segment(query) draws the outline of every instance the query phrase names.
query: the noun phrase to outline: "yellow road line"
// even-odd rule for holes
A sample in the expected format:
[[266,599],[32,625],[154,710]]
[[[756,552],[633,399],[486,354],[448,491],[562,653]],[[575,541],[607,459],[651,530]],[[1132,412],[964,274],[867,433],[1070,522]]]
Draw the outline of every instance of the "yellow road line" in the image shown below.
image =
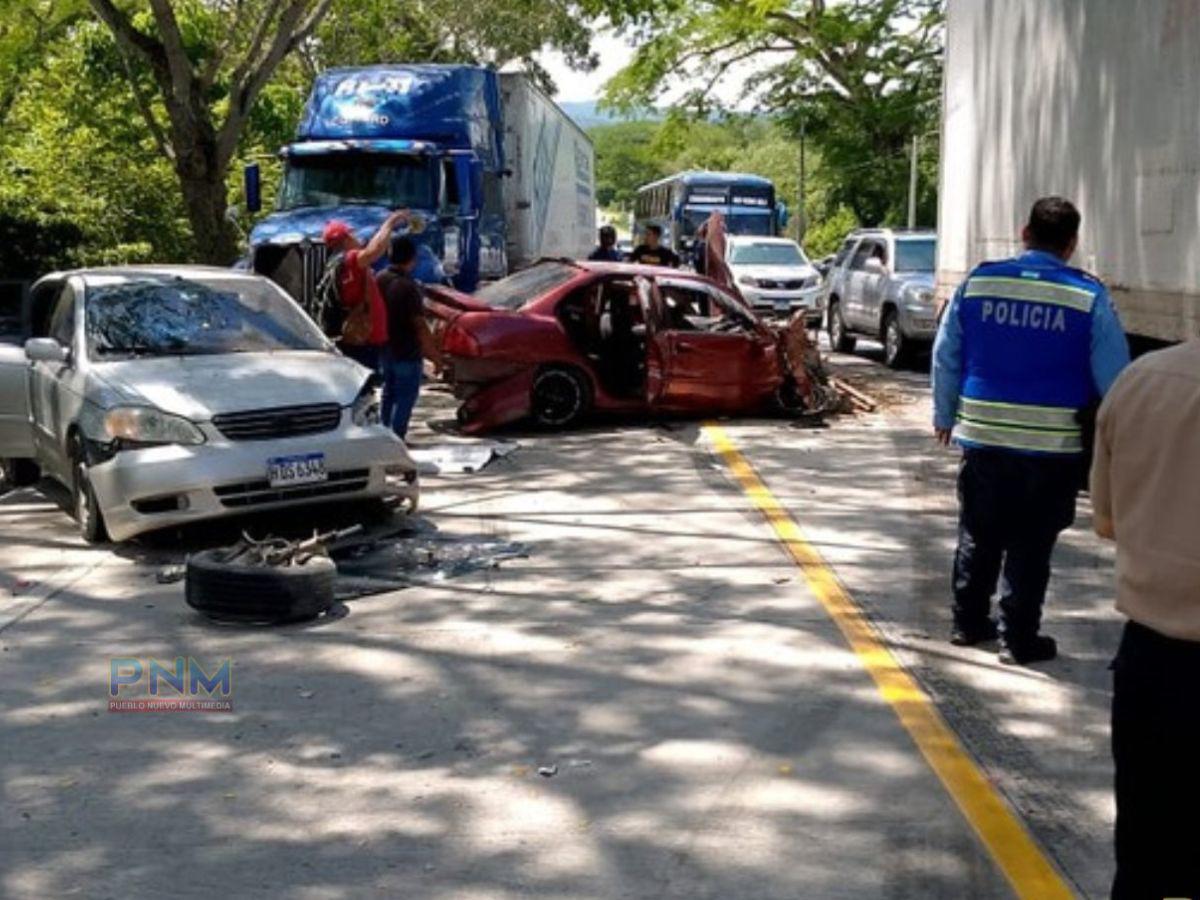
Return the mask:
[[777,500],[722,427],[708,422],[703,430],[750,500],[755,504],[802,571],[809,586],[842,633],[925,758],[1020,898],[1048,900],[1075,896],[1021,822],[955,736],[926,693],[889,650],[878,631],[844,587],[785,507]]

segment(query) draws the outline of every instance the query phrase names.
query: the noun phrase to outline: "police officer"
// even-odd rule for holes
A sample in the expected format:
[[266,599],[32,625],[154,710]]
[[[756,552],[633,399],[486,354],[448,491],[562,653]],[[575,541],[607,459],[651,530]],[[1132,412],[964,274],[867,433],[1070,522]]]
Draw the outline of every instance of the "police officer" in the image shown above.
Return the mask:
[[[955,441],[964,448],[958,483],[960,518],[953,572],[953,644],[967,646],[1001,637],[1000,661],[1021,665],[1055,658],[1055,640],[1039,633],[1042,607],[1050,574],[1050,559],[1058,534],[1075,521],[1075,499],[1084,463],[1084,412],[1103,396],[1129,361],[1128,345],[1106,289],[1096,278],[1067,264],[1077,247],[1080,214],[1073,204],[1057,196],[1036,201],[1022,235],[1026,251],[1015,258],[981,264],[966,279],[947,308],[933,350],[934,433],[941,444]],[[1002,574],[999,633],[991,614],[991,598]]]

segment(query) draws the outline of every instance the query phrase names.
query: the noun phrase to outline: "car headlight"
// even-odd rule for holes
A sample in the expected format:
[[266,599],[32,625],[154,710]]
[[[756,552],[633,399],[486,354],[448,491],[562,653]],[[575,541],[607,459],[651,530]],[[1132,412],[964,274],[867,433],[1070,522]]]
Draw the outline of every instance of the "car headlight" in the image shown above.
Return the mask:
[[905,290],[905,297],[908,306],[927,308],[933,306],[934,293],[931,289],[925,288],[909,289]]
[[744,275],[738,278],[739,283],[747,286],[756,287],[758,286],[758,280],[752,276]]
[[131,406],[111,409],[104,415],[104,427],[107,434],[112,440],[137,445],[163,445],[168,444],[197,445],[205,442],[204,436],[197,426],[185,418],[167,413],[153,407]]
[[380,413],[380,402],[372,380],[362,390],[352,406],[351,411],[352,423],[357,426],[367,426],[380,424],[381,420]]

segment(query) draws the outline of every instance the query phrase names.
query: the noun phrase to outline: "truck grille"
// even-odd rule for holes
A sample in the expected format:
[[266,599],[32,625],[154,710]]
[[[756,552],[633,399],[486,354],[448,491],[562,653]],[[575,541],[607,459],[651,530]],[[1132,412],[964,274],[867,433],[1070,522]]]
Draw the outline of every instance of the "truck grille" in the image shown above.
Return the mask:
[[303,260],[303,279],[302,296],[298,298],[301,305],[310,315],[314,315],[316,303],[316,288],[324,273],[327,257],[327,248],[323,242],[307,242],[302,246]]
[[224,507],[231,508],[249,507],[279,502],[318,498],[361,491],[368,487],[370,474],[369,469],[355,469],[329,473],[327,482],[279,488],[273,488],[266,479],[220,486],[213,490]]
[[213,417],[213,424],[226,438],[236,441],[267,440],[314,434],[334,430],[340,424],[342,409],[335,403],[328,403],[221,414]]

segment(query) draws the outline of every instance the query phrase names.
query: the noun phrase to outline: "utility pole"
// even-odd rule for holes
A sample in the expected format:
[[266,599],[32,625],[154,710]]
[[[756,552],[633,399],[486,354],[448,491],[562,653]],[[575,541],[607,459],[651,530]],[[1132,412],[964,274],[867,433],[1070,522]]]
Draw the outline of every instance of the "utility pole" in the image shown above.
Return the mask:
[[806,135],[805,120],[802,116],[800,122],[799,145],[799,193],[797,207],[797,241],[802,242],[806,232],[808,223],[805,205],[806,189]]
[[908,201],[908,229],[915,229],[917,214],[916,210],[917,202],[918,176],[919,137],[914,133],[912,140],[910,173]]

